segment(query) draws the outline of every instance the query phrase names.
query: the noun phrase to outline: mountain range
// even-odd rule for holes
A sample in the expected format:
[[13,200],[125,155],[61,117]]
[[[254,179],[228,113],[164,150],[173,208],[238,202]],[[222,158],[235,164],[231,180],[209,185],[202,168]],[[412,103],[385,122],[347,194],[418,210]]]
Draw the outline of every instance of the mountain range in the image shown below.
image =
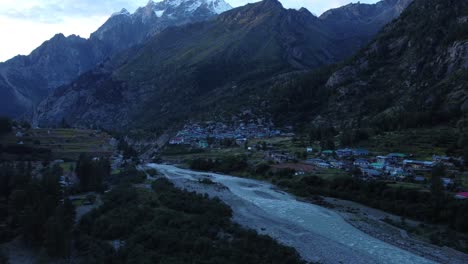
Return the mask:
[[374,127],[384,131],[411,128],[445,125],[452,127],[459,127],[462,134],[468,126],[468,1],[415,0],[402,14],[398,19],[388,25],[363,49],[350,59],[336,67],[323,68],[319,71],[305,74],[301,77],[277,83],[270,90],[269,111],[276,114],[279,121],[308,122],[317,126],[331,126],[343,129],[357,127]]
[[[80,76],[69,84],[56,89],[39,105],[35,119],[39,125],[54,125],[64,119],[68,122],[79,126],[96,125],[106,128],[120,129],[137,124],[152,127],[160,127],[175,121],[198,117],[209,113],[215,115],[228,115],[245,107],[255,98],[262,98],[269,85],[277,79],[336,63],[349,57],[375,35],[382,26],[396,18],[411,1],[407,0],[385,0],[374,5],[354,4],[327,12],[318,18],[304,8],[298,10],[286,9],[276,0],[265,0],[260,2],[229,10],[209,19],[165,29],[153,35],[135,48],[122,52],[98,67]],[[128,16],[125,10],[116,16]],[[153,12],[163,17],[168,10],[161,13]]]
[[29,115],[41,100],[58,87],[69,83],[79,76],[93,69],[115,55],[140,44],[167,27],[210,19],[218,14],[231,8],[227,3],[222,0],[166,0],[156,3],[150,0],[146,6],[138,9],[131,15],[126,9],[114,14],[95,32],[87,39],[73,35],[66,37],[62,34],[58,34],[51,39],[45,42],[28,56],[17,56],[5,62],[0,64],[0,114],[15,117],[19,117],[25,114]]

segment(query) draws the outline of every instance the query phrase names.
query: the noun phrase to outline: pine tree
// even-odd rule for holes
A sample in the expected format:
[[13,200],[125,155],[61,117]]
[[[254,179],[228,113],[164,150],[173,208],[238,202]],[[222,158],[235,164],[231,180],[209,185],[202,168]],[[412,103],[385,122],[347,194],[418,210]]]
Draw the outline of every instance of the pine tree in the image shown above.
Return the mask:
[[438,217],[444,198],[444,187],[441,178],[445,176],[445,169],[443,165],[439,164],[432,169],[431,180],[431,192],[434,205],[434,217]]
[[6,134],[11,132],[12,130],[12,123],[11,119],[10,119],[6,117],[0,117],[0,135]]

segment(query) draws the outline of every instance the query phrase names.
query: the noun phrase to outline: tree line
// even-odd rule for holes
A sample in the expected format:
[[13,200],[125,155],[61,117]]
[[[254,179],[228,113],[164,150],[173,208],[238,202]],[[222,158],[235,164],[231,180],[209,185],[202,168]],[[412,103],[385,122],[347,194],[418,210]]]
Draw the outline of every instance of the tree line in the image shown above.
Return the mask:
[[47,167],[42,170],[42,178],[32,177],[32,169],[30,163],[20,162],[16,163],[0,163],[0,204],[1,208],[0,221],[5,224],[5,228],[1,229],[0,236],[0,242],[6,242],[19,235],[26,245],[33,248],[44,249],[42,258],[53,257],[64,257],[70,255],[72,231],[75,211],[71,201],[65,199],[59,181],[62,174],[62,169],[57,165],[51,167]]
[[93,158],[86,154],[81,154],[77,163],[76,168],[76,174],[79,179],[79,183],[80,191],[84,192],[95,191],[104,191],[103,179],[110,177],[111,172],[111,168],[110,161],[106,158]]
[[[255,232],[246,230],[231,222],[232,213],[230,208],[217,199],[210,199],[206,196],[184,191],[177,189],[166,179],[158,179],[152,185],[153,192],[143,192],[127,185],[122,185],[115,188],[104,196],[104,204],[87,215],[83,217],[78,226],[76,245],[83,257],[83,263],[200,263],[213,264],[222,263],[233,264],[238,263],[251,264],[284,264],[303,263],[295,250],[281,245],[269,237],[259,235]],[[107,242],[114,241],[114,246]]]

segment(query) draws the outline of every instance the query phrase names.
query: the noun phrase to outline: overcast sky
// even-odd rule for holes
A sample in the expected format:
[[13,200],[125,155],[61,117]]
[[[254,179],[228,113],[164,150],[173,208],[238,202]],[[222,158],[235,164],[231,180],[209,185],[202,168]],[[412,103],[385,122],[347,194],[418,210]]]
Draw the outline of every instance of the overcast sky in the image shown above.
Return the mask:
[[[57,33],[62,33],[67,36],[73,34],[79,35],[86,38],[101,25],[102,25],[111,14],[124,8],[132,12],[138,7],[146,4],[149,0],[0,0],[0,34],[1,38],[0,45],[0,62],[19,54],[26,55],[43,42]],[[280,0],[286,8],[296,8],[305,7],[315,14],[319,15],[328,9],[338,7],[353,2],[357,2],[357,0]],[[235,7],[251,2],[256,2],[256,0],[225,0]],[[361,0],[360,3],[372,3],[377,2],[377,0]]]

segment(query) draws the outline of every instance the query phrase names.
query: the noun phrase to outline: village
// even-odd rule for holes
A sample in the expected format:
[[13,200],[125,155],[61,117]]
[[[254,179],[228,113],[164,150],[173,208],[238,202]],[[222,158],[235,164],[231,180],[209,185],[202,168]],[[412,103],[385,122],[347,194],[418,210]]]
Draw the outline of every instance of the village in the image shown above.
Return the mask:
[[[426,159],[417,159],[412,153],[400,153],[396,152],[386,153],[379,151],[373,151],[363,148],[340,148],[335,150],[327,149],[322,149],[318,146],[305,146],[292,148],[278,145],[274,142],[285,142],[293,140],[296,135],[289,130],[282,131],[271,126],[262,124],[258,124],[253,121],[229,126],[222,123],[211,123],[202,125],[197,123],[185,125],[169,142],[169,146],[183,146],[194,149],[213,151],[217,149],[233,150],[233,153],[245,153],[250,156],[251,162],[264,162],[269,164],[274,168],[288,168],[293,170],[297,176],[309,175],[315,172],[320,171],[350,175],[365,181],[386,181],[400,183],[395,186],[402,186],[406,188],[425,189],[429,188],[431,183],[431,172],[436,165],[443,165],[445,172],[440,177],[443,185],[447,191],[454,193],[454,197],[458,199],[468,199],[468,190],[466,184],[466,176],[463,171],[464,160],[460,157],[452,157],[434,154]],[[222,144],[227,141],[231,144]],[[235,151],[236,148],[243,151]]]
[[189,145],[201,148],[207,148],[211,145],[220,143],[223,141],[230,140],[234,142],[238,145],[242,145],[246,143],[248,139],[253,139],[266,138],[278,136],[290,136],[295,135],[289,131],[293,129],[291,127],[287,131],[289,132],[282,131],[275,129],[271,123],[253,119],[246,122],[236,122],[229,125],[220,122],[194,123],[186,124],[169,142],[170,145]]
[[[456,164],[463,164],[463,160],[459,158],[455,158],[444,156],[433,155],[432,160],[413,160],[411,154],[395,153],[389,153],[386,155],[379,155],[375,156],[366,149],[354,149],[346,148],[334,151],[330,150],[324,150],[319,153],[317,158],[311,158],[304,161],[307,164],[326,169],[333,168],[347,171],[363,180],[389,180],[411,182],[422,184],[427,184],[429,181],[428,176],[431,172],[434,166],[443,165],[447,172],[447,175],[455,175],[463,173],[457,169]],[[446,189],[454,190],[459,188],[456,178],[442,177],[446,175],[440,175],[443,184]],[[468,198],[465,192],[461,198]]]

